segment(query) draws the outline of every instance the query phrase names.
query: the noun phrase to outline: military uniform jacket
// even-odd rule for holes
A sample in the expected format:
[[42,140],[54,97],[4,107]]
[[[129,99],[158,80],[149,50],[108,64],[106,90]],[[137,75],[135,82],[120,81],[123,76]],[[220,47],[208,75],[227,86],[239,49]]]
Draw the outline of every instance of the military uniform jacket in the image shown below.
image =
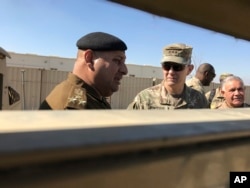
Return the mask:
[[[220,105],[215,108],[218,109],[225,109],[234,108],[229,106],[228,106],[226,102],[227,101],[223,101]],[[245,108],[250,107],[250,105],[246,103],[242,103],[244,104],[240,107],[236,107],[239,108]]]
[[198,78],[194,77],[192,77],[192,78],[186,81],[187,86],[192,88],[195,89],[203,94],[205,94],[205,90],[202,84]]
[[[220,88],[216,88],[215,90],[208,91],[205,95],[207,99],[210,104],[210,108],[213,109],[214,109],[218,108],[225,99],[224,98],[222,94],[221,95],[221,91]],[[212,97],[212,99],[210,95],[214,95]]]
[[47,103],[47,105],[41,105],[39,109],[51,109],[55,110],[74,109],[111,109],[111,107],[104,97],[100,97],[96,91],[82,80],[75,75],[69,72],[67,80],[64,81],[57,85],[47,97],[45,101],[42,103]]
[[207,108],[207,101],[204,95],[199,92],[198,91],[186,86],[185,84],[184,89],[184,90],[182,94],[178,96],[173,96],[167,93],[167,91],[164,86],[164,80],[161,84],[148,88],[140,92],[135,98],[133,102],[129,105],[127,109],[139,109],[141,110],[146,109],[144,110],[153,109],[188,109],[203,108]]

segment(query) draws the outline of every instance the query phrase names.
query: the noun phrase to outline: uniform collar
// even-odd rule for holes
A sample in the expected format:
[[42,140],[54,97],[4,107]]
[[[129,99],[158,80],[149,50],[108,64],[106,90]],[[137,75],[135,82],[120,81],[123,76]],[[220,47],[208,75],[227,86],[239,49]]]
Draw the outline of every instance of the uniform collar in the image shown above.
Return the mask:
[[73,73],[69,73],[68,76],[68,80],[73,84],[75,84],[82,87],[83,88],[85,88],[88,94],[97,99],[101,101],[106,101],[106,99],[97,92],[96,89],[95,89],[87,84],[86,82],[74,74]]
[[160,91],[160,104],[164,105],[168,105],[172,106],[173,100],[174,98],[178,98],[179,102],[178,100],[178,105],[175,107],[179,107],[187,105],[187,103],[185,99],[185,93],[187,86],[186,88],[186,83],[184,86],[183,92],[179,95],[178,96],[174,96],[168,93],[168,92],[164,86],[164,80],[161,84]]

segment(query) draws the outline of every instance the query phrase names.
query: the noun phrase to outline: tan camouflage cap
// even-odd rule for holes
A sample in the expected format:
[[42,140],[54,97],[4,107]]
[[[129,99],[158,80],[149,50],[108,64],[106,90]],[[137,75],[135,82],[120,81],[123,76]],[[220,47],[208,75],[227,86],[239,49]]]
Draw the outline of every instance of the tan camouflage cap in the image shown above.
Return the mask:
[[163,57],[161,63],[168,62],[173,62],[183,64],[189,64],[191,63],[192,47],[181,43],[177,43],[169,45],[165,47],[164,46],[163,53]]
[[229,73],[222,73],[220,76],[219,80],[220,80],[221,83],[226,77],[233,76],[233,74]]

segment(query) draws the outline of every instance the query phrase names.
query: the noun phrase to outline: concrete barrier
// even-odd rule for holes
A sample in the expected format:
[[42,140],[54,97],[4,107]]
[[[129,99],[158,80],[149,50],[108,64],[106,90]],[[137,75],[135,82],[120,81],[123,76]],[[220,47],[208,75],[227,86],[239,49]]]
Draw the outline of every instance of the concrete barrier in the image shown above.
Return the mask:
[[250,109],[244,109],[220,110],[187,110],[165,111],[128,111],[124,110],[96,111],[2,111],[0,115],[0,187],[80,187],[123,188],[127,187],[146,188],[164,188],[225,188],[229,186],[229,171],[250,171]]

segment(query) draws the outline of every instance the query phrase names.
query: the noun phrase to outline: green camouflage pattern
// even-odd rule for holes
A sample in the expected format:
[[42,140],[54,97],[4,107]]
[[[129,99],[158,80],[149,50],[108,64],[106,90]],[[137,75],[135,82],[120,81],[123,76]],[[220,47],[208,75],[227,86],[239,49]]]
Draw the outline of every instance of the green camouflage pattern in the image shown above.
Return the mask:
[[[214,97],[213,97],[211,101],[210,106],[211,109],[215,109],[223,103],[224,99],[224,98],[221,93],[220,90],[220,88],[216,88]],[[208,101],[209,101],[211,91],[208,91],[205,95]]]
[[165,47],[164,46],[163,53],[163,57],[161,62],[172,62],[184,64],[189,64],[191,63],[192,47],[181,43],[173,43],[175,44],[171,44]]
[[205,90],[202,84],[198,78],[194,77],[192,77],[192,78],[186,81],[186,84],[187,86],[192,88],[198,91],[204,95],[205,95]]
[[173,96],[167,93],[167,91],[164,86],[162,81],[162,83],[152,87],[146,89],[137,94],[133,102],[129,105],[127,109],[136,110],[147,110],[156,109],[163,110],[184,109],[190,109],[207,108],[207,101],[204,95],[203,95],[199,92],[193,89],[188,87],[185,84],[184,88],[184,92],[181,95],[177,96]]

